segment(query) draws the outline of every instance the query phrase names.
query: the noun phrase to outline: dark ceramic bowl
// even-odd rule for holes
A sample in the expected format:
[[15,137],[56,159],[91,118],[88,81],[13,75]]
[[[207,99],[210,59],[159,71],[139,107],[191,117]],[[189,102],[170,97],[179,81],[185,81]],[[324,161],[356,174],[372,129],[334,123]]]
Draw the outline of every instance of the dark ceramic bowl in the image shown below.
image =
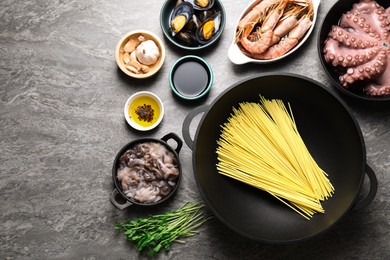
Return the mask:
[[[143,138],[135,140],[125,145],[118,153],[115,158],[112,170],[112,176],[114,184],[114,189],[110,196],[110,200],[113,205],[118,209],[122,210],[132,205],[145,206],[154,206],[162,203],[170,199],[176,192],[180,183],[182,172],[181,164],[179,158],[178,154],[182,148],[183,142],[177,135],[173,133],[169,133],[160,139],[150,138]],[[129,149],[135,146],[137,144],[144,143],[147,142],[154,142],[162,144],[163,146],[175,156],[178,166],[179,174],[177,179],[176,184],[167,196],[156,202],[152,203],[144,203],[138,202],[132,198],[126,196],[122,190],[120,182],[117,178],[117,171],[120,164],[119,160],[122,155]],[[168,145],[168,141],[172,139],[177,145],[175,149]]]
[[[353,4],[359,2],[359,0],[340,0],[334,4],[326,15],[321,26],[319,33],[317,45],[318,47],[318,51],[321,63],[326,73],[329,77],[336,89],[337,89],[344,94],[350,97],[361,101],[376,102],[390,102],[390,95],[384,96],[371,96],[366,94],[361,90],[361,86],[358,84],[356,84],[347,89],[340,84],[339,78],[340,74],[339,70],[334,67],[326,62],[323,53],[324,46],[329,32],[330,32],[333,25],[337,25],[342,15],[343,14],[352,9]],[[377,0],[377,3],[387,9],[390,5],[390,1],[386,0]]]
[[[171,35],[170,30],[170,22],[172,13],[175,6],[178,0],[166,0],[161,9],[160,16],[160,25],[163,32],[166,38],[173,44],[178,47],[182,49],[189,50],[198,50],[206,48],[210,46],[218,40],[223,32],[225,26],[226,20],[226,13],[222,4],[221,0],[216,0],[212,8],[217,10],[221,12],[222,18],[219,31],[205,44],[194,46],[188,46],[184,45],[179,42]],[[195,10],[196,13],[200,11]]]

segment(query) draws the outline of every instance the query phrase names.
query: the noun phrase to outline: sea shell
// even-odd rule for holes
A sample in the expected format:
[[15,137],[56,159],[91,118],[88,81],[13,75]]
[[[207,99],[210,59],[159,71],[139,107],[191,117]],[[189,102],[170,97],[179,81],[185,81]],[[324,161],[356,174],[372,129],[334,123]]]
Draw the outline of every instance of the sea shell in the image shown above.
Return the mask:
[[190,20],[192,16],[194,11],[192,6],[190,3],[184,2],[175,7],[174,9],[171,16],[170,23],[171,32],[173,36],[184,28],[184,27]]
[[205,20],[200,26],[197,31],[196,34],[197,41],[201,44],[205,44],[206,43],[213,38],[215,34],[219,31],[221,23],[222,17],[221,13],[218,11],[213,15]]
[[208,10],[212,8],[215,2],[215,0],[183,0],[186,2],[190,3],[196,11],[197,10]]

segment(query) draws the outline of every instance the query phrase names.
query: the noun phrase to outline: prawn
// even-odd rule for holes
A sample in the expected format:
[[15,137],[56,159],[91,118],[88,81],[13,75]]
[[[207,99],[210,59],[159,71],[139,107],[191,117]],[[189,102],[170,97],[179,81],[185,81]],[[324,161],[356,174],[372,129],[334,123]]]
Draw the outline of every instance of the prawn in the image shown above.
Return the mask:
[[262,53],[270,47],[272,39],[273,34],[274,34],[273,30],[277,24],[280,18],[283,16],[284,10],[289,0],[283,0],[277,5],[275,5],[273,9],[269,11],[269,13],[265,19],[260,29],[260,32],[258,32],[258,36],[256,41],[252,41],[248,38],[249,34],[245,30],[240,41],[241,45],[249,52],[253,54],[258,54]]
[[274,45],[264,52],[260,54],[251,55],[256,59],[261,59],[265,60],[277,58],[283,55],[289,51],[298,44],[299,39],[301,38],[312,25],[312,21],[309,17],[305,16],[298,23],[289,33],[286,37],[282,39],[279,43]]
[[239,22],[237,27],[236,38],[235,37],[236,44],[241,39],[242,35],[244,35],[248,36],[252,31],[255,25],[263,20],[269,8],[279,2],[281,0],[260,0],[260,3],[258,4],[243,17]]
[[284,36],[296,26],[299,21],[299,20],[306,8],[299,5],[295,5],[297,6],[294,6],[288,10],[286,10],[284,15],[276,26],[274,30],[271,42],[271,46],[272,46],[280,41],[280,39]]

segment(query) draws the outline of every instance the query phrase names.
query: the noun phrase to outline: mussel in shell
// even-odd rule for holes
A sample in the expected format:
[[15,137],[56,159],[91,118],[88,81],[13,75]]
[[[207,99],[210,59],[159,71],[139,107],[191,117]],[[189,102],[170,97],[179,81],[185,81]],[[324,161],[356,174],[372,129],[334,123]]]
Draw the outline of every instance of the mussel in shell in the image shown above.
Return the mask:
[[213,38],[214,35],[219,31],[221,23],[222,17],[221,13],[218,11],[210,17],[205,20],[200,26],[197,31],[196,34],[197,41],[201,44],[205,44],[206,43]]
[[184,0],[184,1],[189,3],[194,6],[192,7],[197,10],[207,10],[212,8],[215,2],[215,0]]
[[175,39],[177,39],[177,41],[186,46],[190,46],[191,47],[199,45],[199,44],[196,38],[195,33],[187,30],[182,30],[175,35]]
[[172,13],[170,21],[170,25],[171,31],[173,36],[182,30],[184,27],[190,20],[193,15],[193,8],[191,4],[186,2],[184,2],[179,4],[179,5],[175,7]]
[[194,36],[199,27],[201,23],[195,14],[192,17],[187,23],[183,29],[183,30],[187,30],[188,31],[193,32]]
[[197,13],[197,17],[200,23],[202,23],[209,18],[214,15],[217,11],[215,9],[212,9],[208,10],[200,11]]

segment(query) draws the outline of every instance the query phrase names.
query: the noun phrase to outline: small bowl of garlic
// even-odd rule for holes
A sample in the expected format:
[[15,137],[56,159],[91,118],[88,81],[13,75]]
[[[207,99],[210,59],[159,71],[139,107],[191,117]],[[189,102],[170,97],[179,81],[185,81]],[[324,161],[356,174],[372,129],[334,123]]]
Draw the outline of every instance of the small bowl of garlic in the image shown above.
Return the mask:
[[121,38],[116,47],[115,56],[118,67],[127,75],[134,78],[147,78],[157,73],[164,63],[165,57],[165,48],[160,38],[155,34],[149,31],[143,30],[135,30],[126,34]]

